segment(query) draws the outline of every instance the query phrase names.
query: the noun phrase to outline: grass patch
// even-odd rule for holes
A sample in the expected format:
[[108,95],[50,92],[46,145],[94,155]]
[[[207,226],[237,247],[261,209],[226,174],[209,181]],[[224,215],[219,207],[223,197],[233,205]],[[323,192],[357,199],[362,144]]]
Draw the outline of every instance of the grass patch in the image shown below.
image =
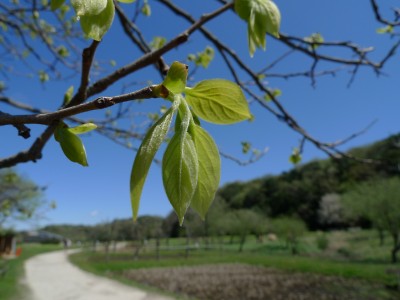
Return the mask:
[[134,269],[160,267],[192,266],[196,265],[230,263],[241,263],[261,266],[296,272],[302,272],[361,279],[377,282],[389,285],[394,285],[395,283],[393,276],[386,274],[386,270],[391,266],[387,264],[360,263],[350,262],[333,261],[321,258],[270,254],[223,252],[198,250],[200,251],[193,251],[187,259],[180,257],[168,256],[161,254],[161,260],[155,260],[153,256],[149,254],[141,256],[139,260],[133,260],[132,255],[126,254],[110,254],[108,262],[106,256],[102,253],[84,252],[75,254],[70,257],[71,261],[83,269],[99,274],[104,274],[108,272],[120,272],[125,270]]
[[23,293],[23,289],[21,289],[20,280],[24,273],[24,262],[31,257],[38,254],[42,253],[61,249],[61,247],[57,245],[26,244],[22,244],[22,253],[18,258],[9,260],[1,260],[0,262],[7,265],[7,271],[0,279],[0,300],[12,300],[21,299],[21,294]]

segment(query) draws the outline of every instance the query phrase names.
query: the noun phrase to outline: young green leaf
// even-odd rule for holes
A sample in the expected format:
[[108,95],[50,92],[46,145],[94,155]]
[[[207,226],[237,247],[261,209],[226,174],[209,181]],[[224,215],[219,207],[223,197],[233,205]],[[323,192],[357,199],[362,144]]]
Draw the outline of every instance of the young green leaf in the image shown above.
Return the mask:
[[93,123],[87,123],[71,128],[67,128],[68,131],[74,134],[83,134],[91,131],[97,128],[97,125]]
[[270,0],[235,0],[235,11],[240,17],[248,23],[248,36],[250,56],[253,56],[257,47],[263,48],[265,51],[266,45],[266,33],[269,33],[279,38],[279,31],[281,16],[278,7]]
[[48,73],[44,72],[46,71],[40,70],[39,73],[39,79],[41,82],[42,83],[49,81],[50,77],[49,77]]
[[[282,91],[279,89],[270,89],[270,91],[273,97],[277,98],[278,97],[282,95]],[[267,100],[267,102],[272,100],[272,97],[268,93],[263,96],[265,97],[263,97],[266,102]]]
[[376,32],[380,34],[390,33],[390,34],[394,32],[394,27],[390,25],[383,27],[377,29]]
[[306,37],[303,39],[307,42],[311,43],[310,47],[309,45],[310,50],[316,50],[320,45],[320,44],[324,42],[324,40],[323,36],[319,33],[314,33],[309,36],[310,37]]
[[222,79],[203,80],[192,88],[185,88],[186,99],[196,115],[209,122],[219,124],[230,124],[251,118],[251,116],[247,102],[243,93],[239,86],[232,82]]
[[300,151],[298,148],[294,148],[291,155],[290,154],[289,161],[292,163],[296,165],[296,164],[300,163],[302,159]]
[[194,125],[189,129],[193,137],[198,159],[199,166],[198,173],[198,181],[194,196],[191,201],[191,207],[204,219],[207,212],[214,198],[219,185],[221,166],[219,152],[215,143],[211,136],[203,129],[199,125]]
[[189,134],[181,134],[181,132],[177,132],[171,140],[165,152],[162,163],[162,174],[164,187],[168,198],[174,209],[178,217],[180,225],[182,225],[186,211],[190,204],[196,189],[198,177],[198,160],[194,142]]
[[125,3],[132,3],[136,1],[137,0],[117,0],[118,2]]
[[110,27],[113,21],[115,10],[113,0],[107,0],[107,5],[100,13],[96,15],[92,14],[85,14],[80,17],[80,21],[81,27],[83,31],[88,37],[93,39],[97,41],[101,40]]
[[99,14],[106,8],[108,0],[71,0],[71,4],[73,7],[78,17],[93,15],[97,15]]
[[186,87],[186,83],[188,74],[188,66],[179,62],[175,61],[171,66],[162,85],[168,89],[170,91],[175,94],[182,93]]
[[196,54],[190,54],[188,55],[188,59],[189,61],[193,61],[196,65],[197,66],[202,66],[203,68],[207,68],[214,57],[214,50],[212,47],[208,46],[207,46],[205,50],[203,52],[199,52],[195,55]]
[[58,47],[57,48],[56,50],[59,55],[64,58],[68,57],[70,54],[68,50],[65,46],[62,45]]
[[67,127],[66,128],[64,124],[60,123],[60,125],[56,129],[54,134],[56,141],[58,141],[65,155],[70,161],[75,162],[84,166],[88,166],[85,148],[82,142],[79,137],[69,131]]
[[51,5],[50,3],[51,9],[51,10],[55,11],[56,10],[62,6],[64,4],[65,0],[51,0]]
[[151,42],[150,41],[149,45],[152,50],[156,50],[159,49],[164,46],[167,41],[165,37],[157,36],[155,36]]
[[149,5],[147,0],[144,0],[144,3],[141,10],[142,14],[148,17],[151,15],[151,6]]
[[151,164],[157,151],[167,135],[173,116],[174,112],[177,108],[175,105],[167,111],[151,128],[147,133],[139,149],[135,158],[131,173],[130,182],[130,194],[134,220],[136,220],[138,212],[141,194],[144,184],[146,178]]
[[69,104],[69,103],[72,99],[74,91],[74,86],[71,85],[67,90],[64,95],[63,105],[65,106]]
[[242,151],[245,155],[246,154],[251,150],[251,143],[244,141],[241,142],[242,147]]

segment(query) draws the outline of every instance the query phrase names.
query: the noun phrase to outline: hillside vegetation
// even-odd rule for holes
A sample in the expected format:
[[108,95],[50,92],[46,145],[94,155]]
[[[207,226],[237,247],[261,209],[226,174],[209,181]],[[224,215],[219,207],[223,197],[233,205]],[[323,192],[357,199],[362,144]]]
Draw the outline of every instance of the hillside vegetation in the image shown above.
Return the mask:
[[[356,157],[372,159],[380,163],[367,164],[349,160],[315,160],[296,167],[290,171],[277,175],[269,175],[246,182],[232,182],[221,187],[218,191],[213,205],[204,224],[190,211],[186,217],[183,228],[179,227],[177,219],[173,213],[164,218],[156,216],[145,216],[139,217],[138,222],[133,224],[131,219],[117,220],[107,224],[101,224],[96,226],[74,225],[51,225],[43,229],[63,235],[73,240],[92,240],[152,238],[158,236],[167,236],[174,237],[187,235],[189,230],[191,235],[204,235],[218,233],[229,234],[228,226],[232,232],[234,226],[234,220],[241,219],[257,220],[257,216],[248,212],[249,209],[259,216],[271,219],[290,216],[303,221],[309,230],[319,230],[345,228],[352,226],[370,226],[371,222],[366,218],[347,218],[334,195],[342,195],[350,191],[358,184],[369,181],[387,178],[398,177],[399,173],[400,151],[400,134],[396,134],[385,139],[363,147],[355,148],[348,152]],[[257,226],[253,225],[249,230],[257,234]],[[224,223],[219,217],[224,215]],[[245,230],[236,227],[236,231]],[[266,225],[257,221],[261,226]],[[328,215],[323,211],[328,210]]]

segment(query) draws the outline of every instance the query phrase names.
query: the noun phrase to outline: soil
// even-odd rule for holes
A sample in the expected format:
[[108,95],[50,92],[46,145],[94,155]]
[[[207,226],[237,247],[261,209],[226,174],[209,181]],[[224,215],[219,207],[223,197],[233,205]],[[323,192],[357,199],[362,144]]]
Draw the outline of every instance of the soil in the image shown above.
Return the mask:
[[326,276],[311,274],[286,272],[269,268],[239,264],[221,264],[219,265],[207,265],[191,267],[161,268],[144,269],[124,271],[122,275],[126,278],[147,285],[194,299],[215,300],[247,300],[263,300],[267,299],[276,300],[355,300],[398,299],[399,294],[389,290],[385,290],[384,286],[359,280],[344,279],[340,277]]

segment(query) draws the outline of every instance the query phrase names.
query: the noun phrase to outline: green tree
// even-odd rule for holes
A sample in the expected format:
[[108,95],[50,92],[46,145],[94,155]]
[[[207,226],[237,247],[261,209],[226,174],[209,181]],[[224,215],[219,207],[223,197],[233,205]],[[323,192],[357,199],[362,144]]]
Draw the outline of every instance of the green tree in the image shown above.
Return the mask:
[[13,169],[2,169],[0,172],[0,227],[8,221],[17,220],[23,220],[31,218],[39,213],[39,208],[47,206],[48,203],[45,201],[43,191],[45,189],[38,186],[30,180],[20,175]]
[[361,217],[368,218],[376,229],[388,231],[392,238],[391,260],[394,264],[398,260],[397,256],[400,249],[400,181],[398,177],[388,179],[376,180],[360,184],[356,186],[343,196],[343,204],[348,214],[354,217]]
[[272,220],[272,230],[277,234],[279,238],[283,237],[285,239],[287,247],[289,247],[293,255],[298,254],[299,250],[298,245],[299,247],[299,241],[301,237],[307,232],[307,228],[304,222],[300,219],[292,217],[281,217]]
[[229,233],[239,237],[239,246],[238,251],[242,252],[248,235],[253,234],[257,236],[264,234],[267,230],[267,221],[266,217],[252,210],[248,209],[240,209],[229,212],[223,222],[229,227]]

